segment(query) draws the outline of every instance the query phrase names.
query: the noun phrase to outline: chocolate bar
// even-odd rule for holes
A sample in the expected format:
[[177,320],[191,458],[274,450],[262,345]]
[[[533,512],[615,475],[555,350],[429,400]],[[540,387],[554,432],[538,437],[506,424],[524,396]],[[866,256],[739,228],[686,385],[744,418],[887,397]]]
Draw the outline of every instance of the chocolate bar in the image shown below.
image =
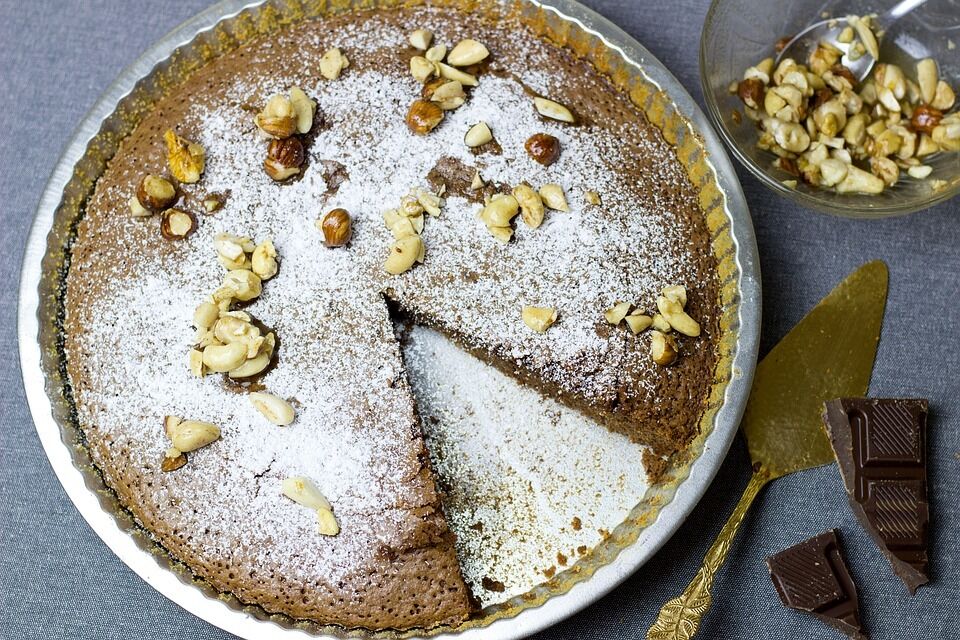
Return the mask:
[[856,516],[890,562],[894,571],[914,594],[918,586],[928,582],[928,538],[929,506],[927,497],[926,425],[928,400],[914,399],[887,399],[843,398],[827,402],[824,420],[839,466],[852,508]]
[[784,605],[793,609],[808,612],[851,637],[859,640],[868,638],[863,632],[859,614],[859,605],[856,587],[844,561],[841,548],[834,529],[793,546],[766,559],[771,578]]

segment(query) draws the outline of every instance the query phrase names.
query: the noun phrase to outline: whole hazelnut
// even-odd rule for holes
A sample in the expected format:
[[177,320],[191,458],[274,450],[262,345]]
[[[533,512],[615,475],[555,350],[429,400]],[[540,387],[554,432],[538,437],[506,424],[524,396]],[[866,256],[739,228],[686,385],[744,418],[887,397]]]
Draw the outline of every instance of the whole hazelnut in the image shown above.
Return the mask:
[[162,176],[151,174],[147,174],[141,180],[137,188],[136,195],[137,199],[142,206],[152,211],[160,211],[169,207],[175,202],[177,195],[176,189],[171,182]]
[[437,104],[423,100],[416,100],[411,105],[406,117],[406,122],[409,129],[414,133],[420,135],[425,135],[434,129],[444,119],[444,112]]
[[560,141],[555,137],[545,133],[536,133],[529,138],[525,143],[525,148],[530,157],[539,163],[545,166],[551,165],[559,158],[560,152]]
[[344,208],[337,208],[328,212],[322,219],[319,225],[323,233],[326,246],[331,247],[339,247],[344,245],[350,240],[352,233],[352,225],[349,213]]
[[193,232],[196,228],[196,219],[191,213],[176,209],[168,209],[162,213],[161,222],[161,233],[164,238],[168,240],[180,240],[185,238]]
[[300,139],[294,136],[289,138],[272,140],[268,146],[267,157],[264,162],[264,170],[274,181],[284,181],[298,174],[305,159],[305,153],[303,145]]

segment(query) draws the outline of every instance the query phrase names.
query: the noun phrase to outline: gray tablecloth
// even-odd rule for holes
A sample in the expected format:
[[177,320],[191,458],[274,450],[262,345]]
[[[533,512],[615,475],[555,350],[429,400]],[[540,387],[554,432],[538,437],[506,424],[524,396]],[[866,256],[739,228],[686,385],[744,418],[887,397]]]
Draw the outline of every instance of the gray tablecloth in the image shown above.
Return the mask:
[[[849,512],[836,467],[824,467],[780,480],[763,492],[715,586],[715,607],[705,622],[701,637],[834,638],[838,635],[810,617],[784,609],[775,595],[762,558],[799,540],[832,527],[840,528],[854,576],[858,579],[866,624],[877,638],[957,637],[960,632],[960,349],[960,221],[957,200],[916,216],[877,222],[840,220],[803,210],[769,193],[743,170],[740,174],[757,229],[764,286],[762,353],[767,351],[811,306],[848,272],[867,259],[882,258],[891,266],[891,284],[886,320],[871,390],[874,395],[930,397],[932,413],[929,438],[933,582],[912,599]],[[74,126],[118,72],[163,34],[204,7],[206,0],[79,0],[52,2],[0,1],[0,350],[7,360],[0,368],[0,545],[0,638],[225,638],[229,636],[169,602],[127,569],[89,529],[60,487],[44,456],[25,402],[16,358],[15,305],[23,245],[42,188]],[[683,589],[746,484],[750,469],[743,442],[738,438],[712,487],[687,522],[655,558],[611,594],[573,618],[543,633],[542,638],[642,638],[663,601]],[[669,3],[587,0],[589,4],[637,38],[671,69],[699,101],[697,50],[707,0],[675,0]]]

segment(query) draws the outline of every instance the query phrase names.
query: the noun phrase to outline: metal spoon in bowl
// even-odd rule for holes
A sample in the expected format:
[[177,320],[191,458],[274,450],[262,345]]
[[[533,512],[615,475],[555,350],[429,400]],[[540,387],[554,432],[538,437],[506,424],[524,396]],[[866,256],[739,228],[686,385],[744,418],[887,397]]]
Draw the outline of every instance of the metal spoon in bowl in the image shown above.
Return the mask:
[[[777,66],[783,59],[806,60],[810,53],[821,43],[825,43],[843,52],[841,63],[850,70],[855,78],[862,80],[868,76],[879,55],[877,40],[871,29],[860,21],[849,24],[847,20],[835,18],[815,22],[793,37],[784,47],[776,58]],[[873,19],[872,23],[878,31],[887,31],[897,20],[923,4],[928,0],[902,0],[889,10]],[[840,35],[848,26],[854,29],[857,38],[847,42],[839,41]],[[858,39],[863,45],[865,51],[851,54]]]

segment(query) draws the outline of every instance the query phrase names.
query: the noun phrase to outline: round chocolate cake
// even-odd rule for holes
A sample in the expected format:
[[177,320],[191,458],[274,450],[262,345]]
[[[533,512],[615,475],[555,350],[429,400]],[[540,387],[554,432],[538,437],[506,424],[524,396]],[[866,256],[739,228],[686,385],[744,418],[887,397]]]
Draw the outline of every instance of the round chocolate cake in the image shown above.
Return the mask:
[[684,449],[696,433],[715,373],[719,310],[716,266],[696,192],[671,146],[609,79],[570,51],[538,37],[516,18],[493,20],[451,8],[407,7],[350,12],[295,24],[211,61],[169,92],[126,138],[99,181],[78,226],[66,282],[65,353],[78,418],[93,460],[122,503],[165,550],[217,589],[271,612],[347,627],[408,628],[460,623],[471,614],[470,587],[463,581],[393,325],[398,318],[433,328],[502,372],[649,448],[648,470]]

